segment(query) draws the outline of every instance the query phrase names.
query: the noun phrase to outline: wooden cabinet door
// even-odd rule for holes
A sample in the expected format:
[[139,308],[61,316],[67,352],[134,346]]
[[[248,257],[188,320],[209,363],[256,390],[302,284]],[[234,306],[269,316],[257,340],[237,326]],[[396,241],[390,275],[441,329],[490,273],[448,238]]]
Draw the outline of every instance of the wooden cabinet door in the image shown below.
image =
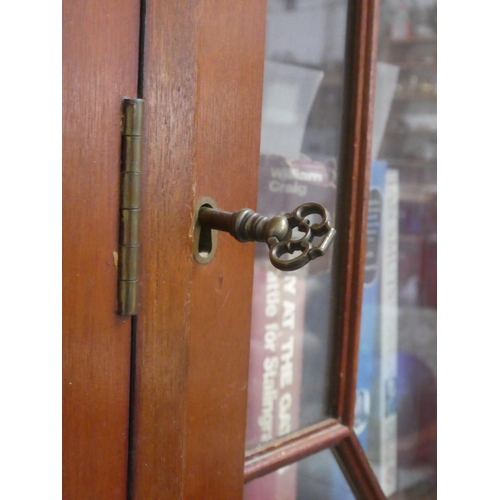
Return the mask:
[[152,0],[146,3],[141,95],[145,99],[144,164],[140,309],[134,346],[135,364],[132,398],[133,424],[131,491],[133,498],[242,499],[243,483],[324,448],[333,448],[359,498],[379,498],[383,496],[352,429],[353,425],[360,309],[363,278],[364,238],[374,84],[378,7],[377,1],[352,1],[349,16],[344,124],[342,141],[344,170],[337,240],[339,276],[339,304],[336,318],[335,358],[331,371],[333,400],[331,417],[318,425],[307,428],[245,454],[245,433],[254,245],[239,243],[220,231],[216,257],[209,265],[199,265],[192,256],[195,204],[204,196],[212,197],[222,209],[232,211],[246,206],[256,208],[266,16],[266,1],[210,0],[171,2]]
[[[352,0],[349,20],[344,125],[342,138],[345,172],[339,206],[342,214],[337,229],[336,264],[339,268],[339,303],[336,317],[335,359],[331,368],[332,414],[327,420],[245,453],[245,435],[254,247],[220,233],[216,258],[207,266],[193,260],[194,208],[199,199],[208,195],[227,211],[256,206],[265,40],[266,1],[210,0],[120,2],[108,1],[65,6],[65,239],[64,430],[65,498],[206,499],[242,499],[244,483],[328,447],[335,451],[358,498],[382,498],[382,494],[352,430],[362,283],[371,119],[373,102],[378,0]],[[142,188],[140,308],[133,321],[115,315],[116,271],[112,257],[117,248],[120,101],[125,96],[145,99]]]

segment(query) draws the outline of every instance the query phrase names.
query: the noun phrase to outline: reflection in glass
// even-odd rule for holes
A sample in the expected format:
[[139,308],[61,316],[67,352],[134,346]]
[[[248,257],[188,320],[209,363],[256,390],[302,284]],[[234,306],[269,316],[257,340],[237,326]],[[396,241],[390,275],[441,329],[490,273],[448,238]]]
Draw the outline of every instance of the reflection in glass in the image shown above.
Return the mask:
[[263,477],[255,480],[245,485],[244,494],[244,500],[356,500],[337,463],[331,450],[327,449]]
[[436,449],[437,395],[436,330],[437,305],[436,297],[436,0],[383,0],[377,71],[377,80],[368,236],[362,318],[355,429],[385,493],[391,500],[411,498],[436,498]]
[[[324,1],[312,0],[269,0],[268,4],[259,183],[258,212],[268,216],[289,212],[305,202],[317,202],[328,208],[335,226],[336,181],[340,134],[347,7],[347,0]],[[334,299],[331,294],[332,250],[302,269],[292,272],[277,271],[269,263],[265,246],[256,249],[254,273],[251,348],[247,426],[247,447],[251,447],[323,419],[327,413],[328,365],[330,358],[330,316]]]

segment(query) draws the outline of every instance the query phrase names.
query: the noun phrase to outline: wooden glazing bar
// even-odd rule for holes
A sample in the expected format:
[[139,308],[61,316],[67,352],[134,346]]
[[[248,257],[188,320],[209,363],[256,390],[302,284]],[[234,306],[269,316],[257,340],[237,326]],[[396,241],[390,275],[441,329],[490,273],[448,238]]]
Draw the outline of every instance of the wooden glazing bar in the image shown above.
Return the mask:
[[246,452],[244,479],[247,482],[274,471],[284,466],[302,459],[327,448],[334,446],[350,434],[349,428],[339,424],[337,420],[331,419],[319,423],[252,449]]
[[385,500],[385,496],[379,485],[378,481],[354,432],[352,430],[349,435],[336,446],[332,450],[353,492],[358,500]]
[[348,49],[346,57],[346,80],[345,110],[343,128],[341,163],[344,169],[340,183],[339,212],[348,216],[340,218],[338,230],[339,258],[339,276],[340,290],[335,329],[337,333],[334,343],[334,360],[331,373],[333,404],[333,414],[341,422],[349,427],[353,426],[360,323],[363,287],[366,237],[366,226],[368,202],[371,153],[371,140],[374,100],[379,8],[379,0],[357,0],[352,3],[348,21]]

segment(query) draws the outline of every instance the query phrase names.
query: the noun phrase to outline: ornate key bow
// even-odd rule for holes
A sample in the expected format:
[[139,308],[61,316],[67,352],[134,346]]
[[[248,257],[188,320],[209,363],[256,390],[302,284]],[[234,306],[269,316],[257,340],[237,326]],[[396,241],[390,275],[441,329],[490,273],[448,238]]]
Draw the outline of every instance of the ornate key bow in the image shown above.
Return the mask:
[[[229,233],[240,242],[258,241],[267,243],[270,251],[270,260],[273,266],[283,271],[292,271],[302,267],[312,260],[324,255],[334,238],[335,230],[332,226],[329,213],[321,204],[309,202],[301,205],[292,212],[270,218],[261,215],[248,208],[242,209],[232,213],[222,211],[206,205],[199,208],[197,222],[201,228],[220,230]],[[315,215],[321,216],[321,221],[313,224],[306,218]],[[321,238],[318,244],[313,243],[314,238]],[[294,229],[298,229],[299,237],[294,236]],[[301,253],[294,257],[297,252]]]

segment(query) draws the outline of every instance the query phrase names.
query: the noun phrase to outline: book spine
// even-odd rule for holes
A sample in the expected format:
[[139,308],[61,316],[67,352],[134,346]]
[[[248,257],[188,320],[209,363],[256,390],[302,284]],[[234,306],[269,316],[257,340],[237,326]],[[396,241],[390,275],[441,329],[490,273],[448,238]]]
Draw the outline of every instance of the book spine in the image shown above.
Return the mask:
[[[302,373],[302,350],[303,338],[305,293],[307,270],[302,270],[289,274],[278,271],[268,262],[257,261],[254,270],[254,280],[249,388],[249,398],[247,422],[247,446],[255,446],[289,433],[299,427],[300,409],[300,392]],[[245,500],[268,498],[283,500],[295,497],[296,485],[296,465],[292,465],[251,483],[245,489]]]
[[[311,277],[329,272],[331,258],[318,259],[302,269],[289,273],[278,271],[269,261],[267,248],[262,245],[256,248],[254,275],[247,423],[246,447],[250,448],[296,430],[300,427],[301,394],[306,303],[306,286]],[[331,159],[321,162],[303,158],[294,160],[277,155],[262,155],[259,177],[258,213],[269,216],[287,212],[310,199],[324,204],[334,216],[335,198],[335,161]],[[245,485],[245,500],[272,498],[278,500],[294,499],[296,495],[297,464],[293,464]]]
[[389,169],[386,174],[385,197],[385,203],[382,220],[382,247],[381,252],[382,258],[380,290],[380,329],[377,398],[379,402],[377,419],[379,440],[378,446],[379,452],[379,472],[378,477],[382,489],[387,496],[391,495],[397,490],[397,396],[396,392],[397,370],[398,336],[398,228],[399,181],[398,171]]
[[[384,204],[385,179],[387,168],[387,163],[382,161],[374,161],[371,166],[370,187],[367,227],[365,266],[360,332],[355,410],[354,430],[363,448],[367,449],[373,438],[371,423],[373,419],[375,397],[374,392],[375,355],[377,338],[380,325],[380,286],[381,266],[382,220]],[[333,471],[333,499],[351,499],[353,495],[338,466]]]
[[362,446],[366,447],[368,442],[369,422],[373,408],[373,384],[375,344],[379,329],[380,313],[379,297],[380,293],[382,220],[384,201],[385,179],[387,164],[381,161],[374,161],[372,165],[370,183],[370,193],[368,213],[366,249],[363,295],[360,332],[360,339],[357,380],[356,401],[354,429]]

